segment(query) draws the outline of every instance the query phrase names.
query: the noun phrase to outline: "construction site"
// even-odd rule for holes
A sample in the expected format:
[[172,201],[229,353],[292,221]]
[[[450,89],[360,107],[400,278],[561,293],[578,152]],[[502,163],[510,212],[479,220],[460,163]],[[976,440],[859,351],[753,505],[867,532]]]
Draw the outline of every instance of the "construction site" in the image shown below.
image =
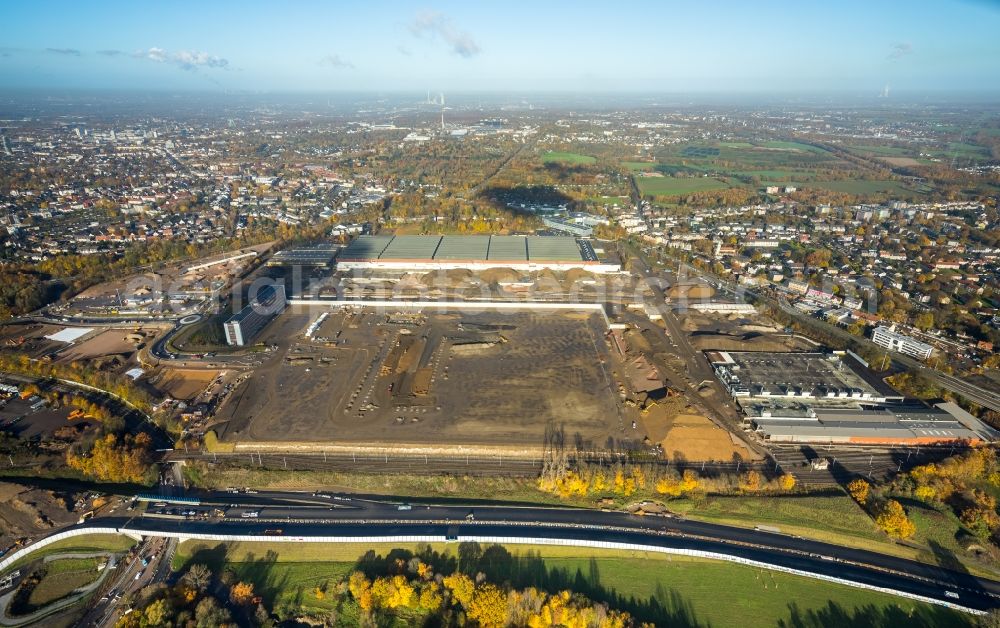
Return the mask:
[[66,317],[161,317],[168,318],[197,312],[234,281],[258,264],[258,257],[270,249],[272,244],[263,244],[231,252],[179,263],[163,264],[151,271],[100,283],[84,290],[66,302],[48,307],[50,314]]
[[546,430],[558,426],[582,448],[601,448],[638,439],[623,411],[623,405],[611,370],[606,318],[594,309],[575,311],[452,311],[408,309],[389,310],[357,306],[336,307],[320,313],[297,305],[290,308],[265,331],[264,341],[278,348],[220,408],[215,429],[220,438],[238,448],[391,448],[441,452],[491,449],[527,453],[541,450]]

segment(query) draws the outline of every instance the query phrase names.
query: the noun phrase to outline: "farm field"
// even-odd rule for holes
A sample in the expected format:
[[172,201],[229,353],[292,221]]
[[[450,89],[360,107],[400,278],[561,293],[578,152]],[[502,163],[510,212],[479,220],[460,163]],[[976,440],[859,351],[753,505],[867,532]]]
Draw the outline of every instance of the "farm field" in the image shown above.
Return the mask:
[[783,150],[797,152],[809,152],[821,155],[829,155],[829,152],[822,148],[799,142],[787,141],[767,141],[760,144],[762,148]]
[[[739,565],[649,552],[517,545],[486,549],[501,560],[480,559],[472,568],[496,582],[510,581],[513,587],[536,586],[553,592],[567,588],[635,614],[638,619],[662,625],[714,626],[835,625],[897,625],[900,621],[914,627],[971,626],[971,622],[960,613],[887,595]],[[326,612],[334,607],[333,595],[319,601],[311,592],[317,587],[331,586],[357,568],[366,566],[376,572],[392,557],[407,558],[415,554],[424,556],[439,569],[455,565],[459,546],[439,544],[419,546],[412,544],[367,546],[358,544],[287,544],[241,543],[226,545],[187,541],[178,547],[173,567],[183,570],[188,564],[203,563],[217,573],[226,567],[233,569],[239,578],[253,582],[268,604],[292,604],[312,612]],[[734,603],[718,604],[724,597]]]
[[868,145],[851,145],[846,147],[852,151],[871,155],[888,156],[909,156],[914,154],[918,151],[909,148],[896,146]]
[[[796,141],[767,141],[758,143],[742,142],[695,143],[670,147],[657,152],[656,162],[622,162],[624,167],[634,173],[653,172],[675,176],[653,177],[633,176],[642,194],[663,197],[677,196],[699,191],[724,189],[728,187],[748,188],[752,186],[786,185],[804,188],[810,187],[843,193],[864,194],[882,192],[912,194],[912,191],[895,181],[876,181],[864,178],[866,171],[822,148]],[[834,173],[856,178],[841,180],[829,180]],[[711,178],[699,178],[697,174],[708,174]]]
[[597,161],[595,157],[578,153],[559,151],[548,151],[541,155],[543,163],[561,163],[573,165],[587,165],[595,163]]
[[637,177],[636,182],[642,195],[661,196],[678,196],[695,192],[728,188],[730,185],[715,178],[705,177]]

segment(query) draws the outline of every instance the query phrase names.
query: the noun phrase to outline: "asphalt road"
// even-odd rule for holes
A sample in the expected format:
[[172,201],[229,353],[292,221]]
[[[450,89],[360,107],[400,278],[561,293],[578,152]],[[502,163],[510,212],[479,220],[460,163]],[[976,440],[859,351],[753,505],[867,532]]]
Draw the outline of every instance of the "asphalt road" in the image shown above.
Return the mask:
[[[164,519],[153,516],[97,518],[84,526],[108,526],[152,533],[191,533],[257,535],[279,531],[283,537],[335,536],[345,538],[369,536],[416,535],[441,537],[486,536],[620,542],[721,553],[773,565],[911,593],[980,610],[1000,607],[1000,582],[978,578],[942,567],[857,549],[847,548],[784,534],[655,515],[639,516],[620,512],[583,509],[408,502],[400,511],[401,501],[353,496],[320,497],[307,493],[260,492],[246,495],[221,492],[206,496],[202,502],[225,510],[226,518],[190,519]],[[958,594],[960,599],[945,595],[945,591]],[[243,513],[257,513],[246,519]]]
[[[165,582],[170,574],[170,562],[177,544],[176,539],[151,537],[142,543],[136,556],[120,567],[118,573],[114,574],[111,584],[106,587],[106,592],[101,598],[94,600],[84,616],[75,625],[81,627],[113,627],[124,610],[122,602],[132,594],[147,586],[160,582]],[[142,565],[142,558],[150,559],[147,566]]]

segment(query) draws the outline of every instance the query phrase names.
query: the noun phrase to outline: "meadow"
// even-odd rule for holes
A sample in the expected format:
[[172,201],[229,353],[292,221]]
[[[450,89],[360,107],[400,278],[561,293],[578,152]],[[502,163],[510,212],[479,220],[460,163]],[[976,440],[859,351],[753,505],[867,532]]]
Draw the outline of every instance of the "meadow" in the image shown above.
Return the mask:
[[597,161],[595,157],[578,153],[559,151],[549,151],[542,154],[541,158],[543,163],[557,163],[573,165],[590,165]]
[[[635,614],[639,619],[674,626],[745,626],[750,628],[780,625],[832,626],[837,625],[908,625],[913,627],[950,626],[972,626],[970,618],[956,612],[879,593],[761,569],[717,561],[636,551],[512,545],[501,548],[482,548],[481,558],[470,568],[484,573],[490,581],[509,582],[516,587],[533,585],[551,591],[569,589]],[[216,571],[231,568],[239,579],[251,581],[269,604],[294,606],[319,615],[335,608],[334,596],[316,596],[316,589],[328,589],[357,568],[376,570],[398,557],[405,561],[411,555],[434,556],[428,561],[444,574],[461,563],[462,546],[454,544],[365,546],[358,544],[239,543],[228,545],[191,541],[180,544],[173,560],[177,570],[199,561]]]
[[711,177],[637,177],[636,180],[641,194],[661,197],[680,196],[694,192],[722,189],[730,187],[727,183]]

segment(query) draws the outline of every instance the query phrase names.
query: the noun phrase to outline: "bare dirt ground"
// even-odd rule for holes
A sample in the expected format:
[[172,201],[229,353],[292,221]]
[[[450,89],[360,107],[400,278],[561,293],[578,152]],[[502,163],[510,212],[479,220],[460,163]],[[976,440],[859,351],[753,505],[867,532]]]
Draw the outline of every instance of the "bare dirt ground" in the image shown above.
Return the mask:
[[757,457],[731,436],[729,432],[719,427],[706,417],[694,414],[686,414],[685,402],[678,398],[661,401],[640,414],[640,420],[650,440],[662,446],[665,456],[676,461],[731,461],[735,453],[745,460],[753,459]]
[[883,157],[882,160],[892,165],[905,167],[922,165],[919,160],[909,157]]
[[695,300],[708,299],[715,295],[715,289],[711,286],[707,284],[699,282],[691,283],[679,283],[674,285],[667,291],[667,296],[673,299],[690,299]]
[[0,351],[11,351],[28,354],[32,357],[41,357],[65,345],[63,343],[46,339],[44,336],[58,332],[62,327],[58,326],[34,323],[7,325],[0,326]]
[[136,350],[136,343],[126,338],[132,332],[122,329],[111,329],[91,336],[85,340],[68,348],[59,354],[59,361],[68,362],[91,359],[111,355],[120,355],[127,360]]
[[222,407],[218,417],[229,424],[219,428],[224,438],[241,444],[266,443],[352,443],[388,446],[418,444],[446,447],[468,445],[540,449],[547,426],[561,426],[569,438],[582,445],[601,446],[623,435],[621,412],[605,364],[608,357],[602,317],[595,313],[532,313],[526,312],[460,313],[376,313],[373,309],[331,313],[311,341],[302,333],[318,314],[291,308],[264,333],[280,348]]
[[741,315],[704,314],[688,311],[681,319],[682,328],[687,332],[692,346],[699,351],[713,350],[728,351],[793,351],[814,348],[799,339],[784,333],[777,327],[761,323],[758,318],[748,319]]
[[70,525],[78,521],[78,516],[72,512],[73,496],[46,490],[30,488],[22,485],[6,482],[0,482],[0,547],[7,548],[15,539],[47,532],[54,528]]
[[159,390],[175,399],[186,400],[193,399],[203,392],[219,375],[219,371],[196,369],[177,369],[169,368],[163,370],[152,383]]

